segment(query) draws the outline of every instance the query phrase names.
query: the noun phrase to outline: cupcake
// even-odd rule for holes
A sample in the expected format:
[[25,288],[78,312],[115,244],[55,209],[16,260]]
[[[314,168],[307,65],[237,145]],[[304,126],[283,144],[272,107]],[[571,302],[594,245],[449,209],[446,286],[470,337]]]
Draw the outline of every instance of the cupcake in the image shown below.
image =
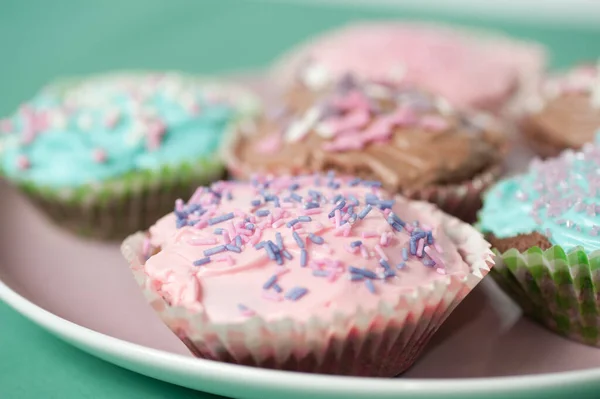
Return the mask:
[[244,178],[255,172],[262,173],[297,174],[323,172],[332,169],[344,174],[355,175],[367,180],[379,180],[387,190],[413,199],[426,200],[436,204],[445,211],[466,221],[472,221],[481,204],[480,193],[500,175],[506,145],[501,126],[488,114],[456,111],[445,99],[417,90],[368,82],[357,82],[347,75],[325,92],[315,93],[292,89],[286,96],[285,106],[266,110],[254,125],[237,130],[225,156],[229,170],[233,175]]
[[565,149],[579,149],[586,143],[594,141],[595,136],[600,134],[600,65],[594,66],[583,66],[577,67],[561,75],[550,77],[542,85],[538,93],[530,99],[528,104],[529,112],[523,117],[522,130],[534,150],[542,157],[550,157],[555,156]]
[[123,245],[123,252],[151,305],[172,330],[198,357],[258,367],[331,374],[391,377],[403,372],[413,363],[432,335],[455,307],[487,273],[492,264],[490,246],[475,229],[440,211],[433,205],[386,194],[378,182],[325,174],[272,178],[257,175],[249,182],[218,182],[198,189],[188,202],[178,201],[173,212],[163,218],[145,234],[141,233],[128,238]]
[[493,33],[426,24],[388,21],[355,23],[321,35],[293,49],[276,63],[273,72],[273,78],[282,85],[288,86],[298,82],[313,90],[319,90],[347,73],[351,73],[362,79],[380,81],[397,84],[410,84],[444,96],[456,106],[464,108],[474,108],[494,112],[501,112],[522,93],[527,92],[538,80],[545,66],[545,50],[537,44],[516,41]]
[[566,151],[560,157],[543,162],[535,161],[526,173],[503,181],[489,191],[485,197],[484,206],[479,216],[481,228],[497,253],[495,269],[491,273],[500,286],[522,307],[524,313],[551,330],[568,338],[591,345],[600,346],[600,273],[600,204],[598,200],[600,192],[600,146],[586,143],[581,152]]
[[223,164],[218,155],[224,136],[236,123],[252,113],[256,107],[252,96],[235,87],[172,73],[123,73],[60,81],[45,88],[13,115],[0,123],[0,173],[22,191],[55,222],[78,234],[105,239],[122,239],[133,232],[146,228],[158,218],[171,210],[174,199],[191,194],[191,187],[219,179],[224,173]]

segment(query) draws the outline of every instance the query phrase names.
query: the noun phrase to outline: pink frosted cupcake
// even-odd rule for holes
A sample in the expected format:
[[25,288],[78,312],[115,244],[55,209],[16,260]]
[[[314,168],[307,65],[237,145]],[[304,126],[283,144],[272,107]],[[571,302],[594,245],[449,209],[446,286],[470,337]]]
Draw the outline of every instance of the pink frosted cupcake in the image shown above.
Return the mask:
[[519,42],[487,32],[471,31],[418,23],[392,22],[367,22],[347,26],[315,38],[293,49],[276,63],[273,73],[275,80],[286,87],[298,81],[310,89],[318,90],[349,72],[364,79],[415,85],[448,98],[455,106],[482,109],[493,112],[504,110],[522,92],[534,87],[545,66],[545,51],[537,44]]
[[433,334],[456,306],[488,272],[492,262],[488,243],[471,227],[443,213],[432,205],[390,196],[375,182],[329,174],[296,177],[256,178],[249,182],[221,182],[199,189],[187,203],[177,202],[174,213],[164,216],[147,234],[137,234],[124,241],[123,252],[149,301],[165,322],[198,357],[252,366],[319,373],[391,377],[405,371],[415,360]]

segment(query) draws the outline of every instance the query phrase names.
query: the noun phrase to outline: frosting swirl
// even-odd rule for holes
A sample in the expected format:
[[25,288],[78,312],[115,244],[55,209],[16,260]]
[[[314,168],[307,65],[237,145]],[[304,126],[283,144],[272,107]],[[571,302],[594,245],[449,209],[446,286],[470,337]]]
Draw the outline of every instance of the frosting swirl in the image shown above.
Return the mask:
[[586,144],[580,152],[566,151],[557,158],[544,161],[534,161],[527,173],[502,181],[488,192],[484,201],[484,206],[479,215],[481,230],[500,238],[507,238],[529,233],[537,232],[547,237],[552,244],[559,245],[568,250],[576,246],[582,246],[586,251],[591,252],[600,249],[600,174],[600,146],[596,144]]
[[166,216],[150,229],[150,241],[161,250],[148,259],[143,268],[154,286],[170,304],[205,313],[211,322],[242,320],[255,314],[269,320],[290,316],[305,319],[318,314],[337,311],[353,312],[360,306],[363,310],[374,309],[383,298],[395,302],[398,296],[451,275],[464,277],[471,272],[470,267],[462,258],[455,244],[447,236],[441,222],[443,214],[432,205],[419,203],[423,208],[417,208],[404,198],[391,196],[379,188],[381,183],[330,175],[268,178],[260,176],[248,183],[218,182],[209,187],[199,188],[187,203],[178,202],[174,213]]
[[0,124],[0,166],[2,173],[12,179],[55,188],[72,187],[113,179],[135,171],[156,170],[166,167],[175,167],[210,156],[219,149],[224,135],[234,120],[254,107],[251,97],[240,90],[171,73],[106,75],[78,81],[67,81],[54,84],[41,91],[34,99],[20,107],[17,113]]

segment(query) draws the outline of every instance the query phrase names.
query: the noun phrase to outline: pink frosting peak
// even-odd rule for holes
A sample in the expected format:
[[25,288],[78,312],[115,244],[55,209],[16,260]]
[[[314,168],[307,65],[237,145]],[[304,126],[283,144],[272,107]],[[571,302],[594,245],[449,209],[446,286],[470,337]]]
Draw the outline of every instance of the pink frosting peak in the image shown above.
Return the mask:
[[415,85],[446,97],[457,106],[489,109],[507,101],[520,84],[524,73],[536,75],[541,72],[544,62],[544,52],[537,46],[518,43],[505,39],[488,35],[470,35],[460,30],[423,24],[409,24],[393,22],[379,23],[354,24],[317,38],[291,55],[292,64],[287,67],[296,68],[300,65],[308,66],[301,73],[305,79],[317,69],[335,79],[348,73],[370,80],[401,82]]
[[381,301],[395,302],[399,295],[453,275],[461,277],[471,273],[469,265],[463,260],[454,242],[445,234],[440,211],[428,204],[415,205],[402,197],[392,197],[380,188],[379,182],[330,175],[258,177],[249,182],[220,182],[198,190],[187,204],[177,203],[175,212],[166,216],[150,229],[151,244],[161,250],[148,259],[144,267],[151,283],[171,305],[184,307],[192,311],[201,311],[213,322],[235,322],[256,315],[268,320],[292,316],[301,320],[334,312],[351,312],[360,307],[364,310],[375,309]]

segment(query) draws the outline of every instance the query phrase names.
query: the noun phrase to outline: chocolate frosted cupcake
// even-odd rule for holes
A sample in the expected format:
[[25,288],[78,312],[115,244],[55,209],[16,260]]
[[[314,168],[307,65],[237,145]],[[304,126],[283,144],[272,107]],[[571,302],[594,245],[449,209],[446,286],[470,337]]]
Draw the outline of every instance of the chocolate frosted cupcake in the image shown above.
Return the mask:
[[134,235],[124,242],[123,252],[150,303],[173,332],[199,357],[251,366],[316,373],[392,377],[406,370],[417,358],[433,334],[460,302],[487,273],[492,265],[490,246],[475,229],[442,212],[431,204],[411,201],[387,193],[375,182],[362,182],[357,178],[328,175],[266,177],[257,175],[251,182],[220,182],[198,189],[189,201],[176,203],[174,212],[162,218],[145,234]]
[[324,92],[309,92],[301,89],[289,91],[286,98],[286,107],[265,113],[256,125],[239,132],[227,150],[226,158],[230,172],[239,177],[247,177],[256,172],[263,173],[295,174],[326,171],[331,169],[367,180],[378,180],[391,192],[402,194],[410,198],[427,200],[454,215],[470,221],[480,205],[480,193],[499,175],[505,147],[504,137],[498,133],[499,127],[491,117],[483,114],[468,114],[455,110],[444,99],[417,90],[400,88],[375,83],[359,84],[347,76]]
[[175,199],[190,194],[191,187],[218,179],[224,174],[224,165],[219,156],[220,148],[230,128],[257,110],[255,98],[244,90],[230,85],[175,73],[143,73],[123,72],[90,77],[62,80],[47,86],[13,115],[2,121],[0,137],[0,173],[23,192],[56,223],[81,235],[106,239],[122,239],[130,233],[146,228],[158,217],[170,210]]
[[536,96],[530,99],[528,106],[530,111],[524,118],[522,124],[522,130],[536,152],[543,157],[557,156],[563,149],[579,149],[586,143],[594,141],[595,136],[600,134],[600,65],[578,67],[562,75],[552,77],[547,79]]
[[543,162],[537,161],[533,163],[526,174],[502,181],[487,193],[480,216],[480,227],[497,252],[496,265],[491,274],[498,283],[523,309],[526,314],[553,331],[577,341],[600,347],[600,232],[600,205],[598,201],[600,190],[600,146],[586,143],[581,152],[566,151],[560,157]]

